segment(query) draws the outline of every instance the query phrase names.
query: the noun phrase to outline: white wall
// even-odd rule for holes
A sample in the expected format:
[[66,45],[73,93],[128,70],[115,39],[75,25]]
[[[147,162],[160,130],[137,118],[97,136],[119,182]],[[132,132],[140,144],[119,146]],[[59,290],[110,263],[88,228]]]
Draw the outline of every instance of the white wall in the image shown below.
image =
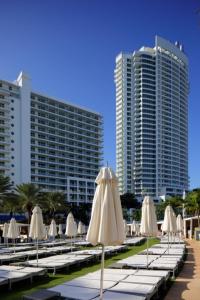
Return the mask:
[[31,80],[27,75],[22,72],[21,72],[17,80],[17,84],[21,87],[20,92],[21,92],[20,111],[20,119],[18,125],[19,123],[19,143],[20,143],[19,147],[20,151],[19,150],[20,168],[20,182],[23,183],[30,182],[31,180],[31,167],[30,152],[31,148],[30,141],[30,129],[31,131],[30,124],[31,124],[30,117],[31,88]]

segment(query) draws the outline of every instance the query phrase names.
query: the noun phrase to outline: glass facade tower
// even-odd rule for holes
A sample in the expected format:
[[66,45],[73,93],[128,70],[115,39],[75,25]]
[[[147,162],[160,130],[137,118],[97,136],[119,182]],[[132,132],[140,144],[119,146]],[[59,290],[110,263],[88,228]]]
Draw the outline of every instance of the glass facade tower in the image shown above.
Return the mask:
[[146,193],[158,199],[161,194],[172,195],[178,194],[182,195],[183,191],[188,189],[188,80],[188,60],[183,50],[183,46],[177,43],[175,45],[160,37],[156,36],[154,48],[144,47],[132,54],[120,53],[116,59],[115,79],[116,89],[116,171],[119,178],[120,193],[134,192],[139,200]]

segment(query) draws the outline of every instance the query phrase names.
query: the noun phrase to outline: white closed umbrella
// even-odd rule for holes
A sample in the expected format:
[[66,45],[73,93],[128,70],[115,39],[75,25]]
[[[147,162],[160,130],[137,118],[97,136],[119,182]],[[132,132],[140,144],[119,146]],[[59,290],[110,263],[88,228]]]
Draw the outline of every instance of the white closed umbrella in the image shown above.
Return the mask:
[[171,206],[169,204],[165,209],[163,225],[162,226],[162,231],[168,234],[168,254],[169,252],[169,235],[175,233],[176,231],[176,221],[174,217],[174,215],[175,215],[173,210]]
[[76,221],[74,221],[74,237],[77,236],[78,228]]
[[58,231],[58,233],[61,237],[63,233],[62,227],[62,224],[59,224]]
[[134,232],[136,235],[136,223],[134,219],[131,225],[131,236]]
[[163,225],[162,226],[162,230],[167,233],[172,233],[176,231],[176,229],[174,219],[174,212],[171,206],[169,204],[165,209]]
[[85,232],[85,226],[80,220],[78,224],[78,229],[77,233],[80,235],[83,235]]
[[183,220],[181,215],[179,214],[176,219],[177,231],[178,232],[183,232]]
[[97,185],[93,201],[91,217],[87,234],[86,239],[88,241],[93,245],[102,244],[101,274],[100,289],[100,299],[103,299],[103,281],[104,259],[104,246],[109,245],[118,245],[123,243],[125,236],[123,220],[121,204],[118,189],[118,181],[116,176],[110,167],[102,167],[95,181]]
[[173,216],[174,220],[173,218],[174,226],[174,233],[178,232],[177,231],[177,228],[176,215],[174,211]]
[[71,237],[76,236],[77,232],[77,226],[76,226],[74,218],[72,213],[70,212],[67,217],[66,224],[66,228],[65,235],[68,235],[66,236]]
[[174,235],[174,240],[175,242],[175,238],[177,231],[177,224],[176,219],[176,215],[173,211],[173,216],[174,228],[173,237]]
[[8,232],[9,224],[5,222],[3,227],[3,231],[2,235],[4,239],[4,245],[6,242],[8,248],[8,237],[7,236]]
[[17,224],[15,218],[11,218],[8,228],[7,237],[8,238],[12,239],[14,244],[14,253],[15,251],[15,240],[19,235],[19,229]]
[[44,232],[44,239],[47,240],[48,240],[49,230],[50,226],[43,224]]
[[8,237],[7,237],[9,225],[8,223],[4,223],[2,237],[3,235],[4,241],[5,242],[3,243],[8,242]]
[[148,266],[148,240],[150,236],[157,236],[158,231],[156,214],[155,211],[154,201],[153,201],[152,197],[148,196],[145,196],[145,197],[142,204],[142,208],[141,223],[140,232],[141,234],[146,236],[147,238],[147,268]]
[[49,227],[48,235],[53,238],[54,241],[55,237],[56,235],[57,237],[57,230],[56,223],[54,219],[53,218]]
[[44,239],[46,234],[45,232],[45,228],[43,222],[43,220],[42,211],[38,205],[36,205],[33,210],[32,213],[30,225],[29,237],[30,237],[35,240],[36,240],[36,244],[37,260],[37,267],[38,265],[38,240],[40,240]]
[[137,237],[140,233],[140,226],[137,222],[135,225],[135,230]]
[[126,220],[124,218],[123,222],[124,224],[124,228],[125,236],[127,236],[128,232],[128,226]]
[[179,240],[179,244],[180,242],[180,238],[183,231],[184,226],[182,216],[179,214],[176,219],[177,233],[178,231]]
[[70,212],[67,217],[66,224],[66,228],[65,235],[66,235],[71,238],[71,251],[72,249],[72,237],[77,235],[77,226],[74,219],[73,214]]

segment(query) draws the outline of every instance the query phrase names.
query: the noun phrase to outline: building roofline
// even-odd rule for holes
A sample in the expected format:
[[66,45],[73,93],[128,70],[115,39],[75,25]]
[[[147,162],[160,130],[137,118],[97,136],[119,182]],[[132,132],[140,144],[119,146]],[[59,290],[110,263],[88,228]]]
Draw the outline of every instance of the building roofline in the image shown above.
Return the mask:
[[80,109],[86,111],[93,113],[100,116],[101,117],[103,117],[102,114],[101,114],[97,112],[92,110],[80,105],[75,104],[69,101],[63,100],[50,96],[47,95],[43,93],[33,90],[32,89],[31,93],[36,94],[43,97],[47,98],[54,101],[60,102],[60,103],[69,105]]
[[184,50],[180,50],[180,47],[175,45],[175,43],[172,43],[172,42],[161,37],[157,35],[155,37],[155,47],[161,46],[162,47],[172,52],[185,63],[188,65],[188,58],[184,52],[182,51]]
[[[103,117],[103,115],[98,112],[95,111],[91,109],[89,109],[83,106],[75,104],[69,101],[59,99],[52,96],[47,96],[49,95],[33,90],[31,90],[31,93],[33,93],[49,99],[65,104],[78,108],[82,110],[87,111],[91,113],[95,114],[101,117],[102,119]],[[8,84],[13,85],[16,87],[21,88],[17,83],[17,81],[15,80],[12,82],[7,80],[1,79],[0,80],[0,81]]]

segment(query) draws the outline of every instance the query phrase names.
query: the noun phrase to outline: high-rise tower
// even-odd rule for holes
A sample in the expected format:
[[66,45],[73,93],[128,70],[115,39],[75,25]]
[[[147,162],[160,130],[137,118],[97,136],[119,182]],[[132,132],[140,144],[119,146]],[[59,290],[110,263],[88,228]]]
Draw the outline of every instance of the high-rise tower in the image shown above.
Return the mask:
[[164,189],[167,195],[183,194],[183,190],[188,189],[188,60],[183,50],[183,46],[177,42],[174,44],[160,37],[156,36],[154,48],[143,47],[138,51],[129,54],[121,53],[116,58],[115,80],[116,90],[116,169],[119,180],[120,193],[130,192],[134,192],[139,199],[145,192],[157,199]]

